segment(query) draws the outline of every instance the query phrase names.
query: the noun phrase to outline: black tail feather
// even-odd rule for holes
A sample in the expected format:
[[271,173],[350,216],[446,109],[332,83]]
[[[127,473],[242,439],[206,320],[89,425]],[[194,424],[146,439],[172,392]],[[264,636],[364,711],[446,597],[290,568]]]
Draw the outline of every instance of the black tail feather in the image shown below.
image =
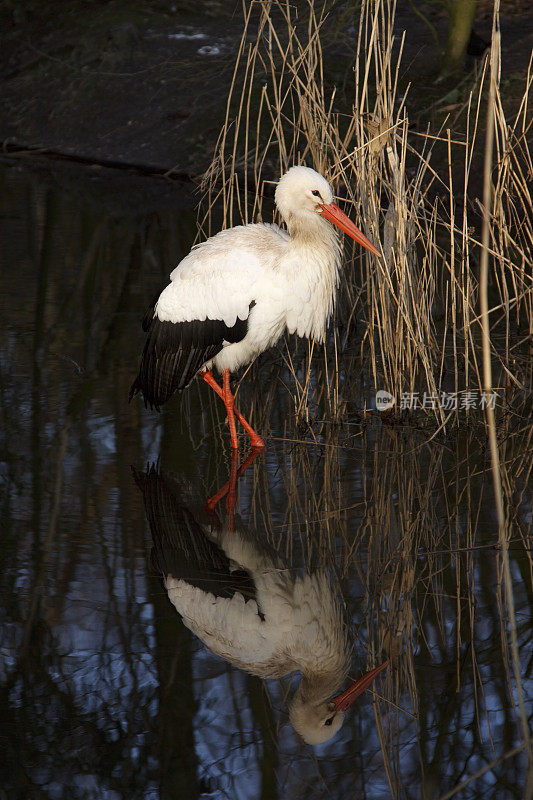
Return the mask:
[[251,576],[244,570],[232,570],[230,561],[224,552],[209,536],[206,527],[199,523],[186,503],[183,490],[178,480],[170,473],[153,465],[144,472],[133,469],[134,477],[143,494],[145,510],[150,527],[153,543],[151,563],[155,572],[165,578],[169,576],[185,581],[217,596],[231,598],[237,591],[247,600],[255,597],[255,587]]
[[143,394],[145,405],[158,410],[172,395],[175,391],[186,388],[204,364],[214,357],[222,350],[224,341],[231,342],[241,341],[246,335],[248,328],[248,320],[237,319],[236,324],[229,328],[223,321],[210,319],[179,322],[161,321],[154,313],[153,305],[143,319],[143,329],[148,333],[142,354],[138,374],[130,389],[129,397],[130,401],[139,391]]

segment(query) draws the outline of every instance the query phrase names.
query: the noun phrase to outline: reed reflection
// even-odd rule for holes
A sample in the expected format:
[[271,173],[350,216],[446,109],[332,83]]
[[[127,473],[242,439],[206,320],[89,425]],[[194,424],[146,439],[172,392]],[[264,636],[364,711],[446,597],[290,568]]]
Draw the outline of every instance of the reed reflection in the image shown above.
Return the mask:
[[[142,492],[153,541],[152,566],[162,577],[170,600],[189,629],[200,638],[209,650],[238,668],[263,679],[281,678],[295,671],[301,672],[301,681],[289,704],[289,718],[294,728],[308,744],[317,745],[329,740],[341,729],[346,711],[384,669],[387,662],[373,668],[340,693],[336,694],[346,680],[350,669],[350,646],[343,617],[341,598],[325,568],[312,571],[291,569],[256,531],[235,522],[236,480],[261,452],[253,451],[238,469],[237,453],[233,453],[229,480],[201,509],[179,476],[153,465],[144,472],[135,471],[135,479]],[[225,495],[227,514],[225,523],[221,522],[214,509]]]

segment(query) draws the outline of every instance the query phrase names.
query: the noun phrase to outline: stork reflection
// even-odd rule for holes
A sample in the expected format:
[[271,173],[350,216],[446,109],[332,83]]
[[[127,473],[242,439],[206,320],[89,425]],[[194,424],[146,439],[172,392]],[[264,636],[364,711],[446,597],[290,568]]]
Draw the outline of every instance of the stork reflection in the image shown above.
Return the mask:
[[[301,671],[301,683],[289,704],[289,717],[294,728],[307,743],[315,745],[331,739],[342,726],[345,711],[386,666],[386,662],[367,672],[344,691],[335,695],[347,678],[350,666],[350,652],[340,601],[326,570],[318,569],[311,573],[301,574],[287,568],[277,553],[254,532],[235,524],[233,509],[235,503],[237,478],[258,454],[252,452],[239,469],[234,453],[229,480],[206,505],[212,519],[203,521],[201,513],[194,510],[185,488],[174,474],[152,466],[145,472],[135,472],[136,481],[143,493],[145,509],[153,538],[152,565],[162,577],[170,600],[187,626],[214,653],[237,667],[263,679],[280,678],[296,671]],[[213,510],[226,494],[227,521],[223,525]]]

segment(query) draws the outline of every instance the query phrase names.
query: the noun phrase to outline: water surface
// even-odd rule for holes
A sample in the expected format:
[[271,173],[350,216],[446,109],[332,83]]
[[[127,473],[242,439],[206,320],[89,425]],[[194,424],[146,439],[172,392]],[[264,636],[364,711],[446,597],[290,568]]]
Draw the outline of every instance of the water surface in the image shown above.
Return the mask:
[[[338,737],[315,749],[301,742],[288,722],[286,701],[299,679],[263,682],[211,654],[182,623],[150,565],[151,536],[131,469],[155,462],[175,473],[201,502],[227,481],[230,465],[229,436],[219,402],[199,381],[157,414],[127,400],[142,345],[140,322],[147,304],[195,239],[195,215],[185,187],[138,179],[92,178],[90,172],[45,174],[16,167],[3,169],[0,364],[2,524],[0,701],[3,714],[1,795],[10,798],[383,798],[454,797],[524,798],[528,770],[522,729],[531,722],[531,432],[528,420],[514,420],[504,438],[505,495],[510,535],[509,553],[524,715],[520,712],[491,483],[486,438],[477,426],[465,425],[445,438],[405,427],[384,427],[374,414],[343,413],[340,424],[320,400],[311,407],[307,423],[295,419],[294,380],[284,363],[284,346],[264,356],[240,388],[239,398],[269,446],[239,480],[238,523],[270,542],[293,570],[326,568],[342,597],[353,649],[353,677],[389,657],[390,667],[350,712]],[[364,378],[357,405],[371,404]],[[312,381],[322,380],[321,363],[314,364]]]

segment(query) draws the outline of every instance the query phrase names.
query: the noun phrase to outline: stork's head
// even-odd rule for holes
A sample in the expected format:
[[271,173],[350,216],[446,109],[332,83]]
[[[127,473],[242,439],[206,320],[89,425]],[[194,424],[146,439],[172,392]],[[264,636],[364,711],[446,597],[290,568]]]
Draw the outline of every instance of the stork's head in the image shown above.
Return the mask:
[[337,711],[332,700],[323,701],[317,704],[305,702],[298,691],[289,709],[289,715],[291,723],[296,732],[309,744],[316,745],[326,742],[338,732],[342,726],[345,714],[342,710]]
[[379,256],[379,252],[366,237],[340,209],[333,201],[333,194],[330,186],[326,179],[314,170],[304,166],[293,166],[281,178],[276,188],[275,195],[276,204],[283,218],[290,228],[296,223],[300,226],[316,227],[317,215],[331,222],[360,244],[375,254]]
[[377,676],[388,665],[387,661],[366,673],[340,694],[330,699],[320,700],[313,690],[313,678],[303,678],[289,708],[289,718],[295,730],[308,744],[317,745],[325,742],[332,738],[341,728],[345,717],[345,712],[359,695],[366,690]]

